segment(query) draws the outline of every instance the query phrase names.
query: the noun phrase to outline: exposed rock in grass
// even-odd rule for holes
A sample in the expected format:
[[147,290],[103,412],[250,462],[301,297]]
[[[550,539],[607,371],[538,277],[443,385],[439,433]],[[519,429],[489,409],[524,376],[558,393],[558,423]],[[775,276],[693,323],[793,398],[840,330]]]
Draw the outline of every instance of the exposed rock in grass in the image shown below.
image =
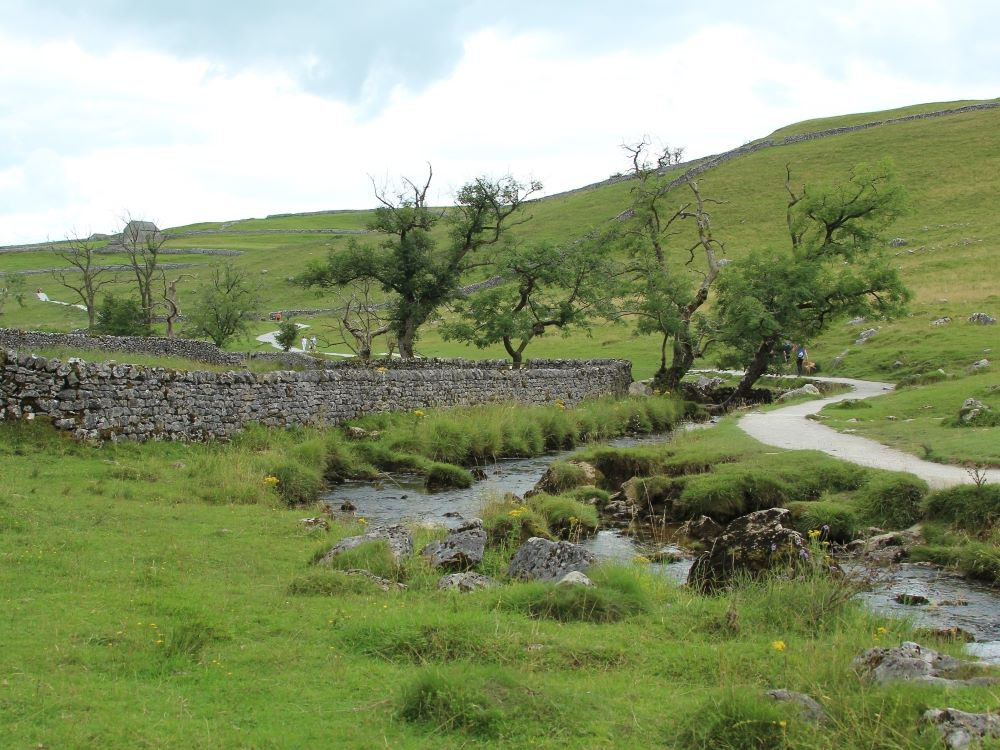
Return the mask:
[[997,320],[996,318],[984,312],[977,312],[970,315],[969,320],[970,323],[982,325],[991,325],[996,324]]
[[558,581],[557,585],[562,586],[580,586],[591,587],[595,586],[592,580],[583,573],[578,571],[571,571],[564,576]]
[[949,316],[945,316],[935,320],[930,323],[931,326],[940,327],[951,323],[953,319]]
[[344,573],[348,575],[366,578],[383,591],[398,590],[404,590],[407,588],[405,584],[400,583],[378,576],[367,570],[363,569],[347,569]]
[[951,708],[944,709],[928,709],[923,715],[923,722],[936,726],[947,746],[954,749],[968,748],[972,743],[985,738],[1000,737],[1000,715],[993,713],[974,714]]
[[970,372],[976,372],[988,368],[990,364],[989,360],[984,358],[971,364],[967,369]]
[[488,576],[472,571],[463,572],[446,575],[439,579],[437,586],[439,590],[454,589],[463,592],[469,592],[497,585],[496,581]]
[[785,689],[770,690],[765,693],[768,697],[777,702],[788,702],[796,704],[800,707],[803,718],[813,724],[822,724],[826,722],[828,717],[824,708],[813,698],[806,694]]
[[307,517],[299,520],[307,529],[314,529],[329,530],[329,524],[327,520],[321,517]]
[[800,387],[787,391],[778,397],[779,401],[785,400],[796,397],[805,395],[816,396],[820,395],[820,390],[814,385],[808,383]]
[[947,676],[961,669],[976,668],[980,666],[976,663],[958,659],[912,642],[907,641],[895,648],[884,648],[878,647],[867,650],[851,663],[862,677],[880,683],[899,681],[913,681],[926,682],[948,686],[977,685],[993,684],[999,681],[995,678],[987,677],[973,677],[965,679],[953,679]]
[[445,539],[429,543],[420,552],[435,568],[465,570],[478,564],[482,561],[487,539],[481,519],[473,519],[449,533]]
[[554,542],[537,537],[531,537],[519,548],[512,559],[507,572],[510,577],[530,580],[553,581],[561,580],[566,574],[575,571],[584,572],[597,560],[593,554],[581,546],[565,541]]
[[972,424],[989,415],[991,409],[984,403],[974,398],[968,398],[963,403],[958,415],[960,424]]
[[634,381],[629,385],[628,392],[628,396],[651,396],[653,393],[652,389],[647,381]]
[[862,331],[861,332],[855,342],[857,345],[863,344],[869,339],[877,333],[881,329],[877,328],[869,328]]
[[390,552],[394,560],[398,563],[413,552],[413,541],[412,536],[407,528],[399,523],[394,525],[377,527],[362,535],[345,538],[338,543],[320,560],[320,564],[327,563],[340,554],[371,541],[385,540],[388,544]]
[[790,527],[792,523],[791,512],[783,508],[773,508],[751,513],[733,520],[712,543],[711,548],[697,557],[688,575],[688,584],[704,592],[712,592],[727,585],[735,575],[759,576],[780,565],[786,565],[798,559],[801,553],[806,553],[804,537]]
[[354,440],[376,440],[380,437],[380,433],[377,431],[371,431],[355,426],[348,426],[345,430],[347,437]]

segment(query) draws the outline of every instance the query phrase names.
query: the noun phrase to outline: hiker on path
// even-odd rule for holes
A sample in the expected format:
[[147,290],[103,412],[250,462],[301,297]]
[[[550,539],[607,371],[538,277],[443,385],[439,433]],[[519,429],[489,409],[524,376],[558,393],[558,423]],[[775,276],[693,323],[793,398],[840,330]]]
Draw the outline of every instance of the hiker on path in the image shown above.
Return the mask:
[[[302,337],[301,340],[301,351],[305,353],[308,349],[308,341],[306,337]],[[801,367],[800,365],[800,369],[801,371]]]
[[804,344],[798,344],[795,349],[797,372],[798,376],[803,376],[803,371],[804,363],[807,356],[807,352]]
[[310,337],[310,350],[315,351],[316,351],[317,345],[317,339],[315,335],[314,335]]

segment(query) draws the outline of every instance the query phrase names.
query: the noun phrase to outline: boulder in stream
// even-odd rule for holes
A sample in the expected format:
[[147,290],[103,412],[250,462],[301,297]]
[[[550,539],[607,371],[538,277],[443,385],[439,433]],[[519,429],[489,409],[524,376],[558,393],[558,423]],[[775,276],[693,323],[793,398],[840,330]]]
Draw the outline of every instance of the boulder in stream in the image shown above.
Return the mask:
[[803,554],[808,555],[804,538],[796,531],[783,525],[791,522],[791,512],[783,508],[772,508],[751,513],[734,520],[714,539],[710,548],[697,557],[688,575],[688,584],[704,592],[711,592],[726,586],[735,575],[759,576],[777,566],[792,564]]

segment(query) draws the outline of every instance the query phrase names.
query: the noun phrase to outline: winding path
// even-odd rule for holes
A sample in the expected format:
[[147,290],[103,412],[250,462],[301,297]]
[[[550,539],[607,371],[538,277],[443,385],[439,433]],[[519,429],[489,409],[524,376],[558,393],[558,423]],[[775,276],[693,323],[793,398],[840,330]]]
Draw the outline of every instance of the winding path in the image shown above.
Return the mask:
[[929,462],[863,437],[841,433],[806,417],[819,411],[828,404],[848,399],[865,399],[883,394],[894,389],[893,384],[845,378],[816,377],[812,380],[843,384],[852,387],[852,391],[792,405],[767,412],[752,411],[739,419],[738,426],[749,435],[764,444],[787,449],[819,450],[840,459],[864,466],[888,470],[909,472],[925,480],[933,488],[937,489],[972,482],[964,468]]

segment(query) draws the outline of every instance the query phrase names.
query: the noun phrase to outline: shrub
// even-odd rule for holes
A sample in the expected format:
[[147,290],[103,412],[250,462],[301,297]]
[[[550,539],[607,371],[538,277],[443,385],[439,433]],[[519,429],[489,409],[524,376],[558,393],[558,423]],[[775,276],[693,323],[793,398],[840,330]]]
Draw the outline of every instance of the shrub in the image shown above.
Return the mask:
[[921,517],[921,501],[928,491],[927,483],[911,474],[899,472],[884,472],[875,475],[863,486],[859,494],[859,509],[867,521],[882,526],[893,528],[905,528],[916,522]]
[[406,721],[428,723],[439,731],[464,730],[478,735],[493,736],[499,734],[509,712],[513,715],[520,713],[518,704],[524,701],[527,694],[505,673],[496,669],[487,670],[479,669],[470,674],[468,668],[453,672],[436,669],[425,669],[404,687],[400,693],[398,715]]
[[277,489],[282,498],[290,505],[309,503],[316,501],[323,487],[323,483],[319,471],[306,467],[296,461],[285,461],[272,467],[268,473],[278,479]]
[[609,492],[590,485],[583,485],[585,486],[576,487],[561,493],[564,496],[585,504],[593,504],[601,507],[611,496]]
[[538,511],[522,503],[513,495],[502,500],[488,503],[483,510],[482,517],[489,544],[496,546],[504,544],[511,546],[518,546],[529,538],[536,537],[551,539],[552,535],[545,519]]
[[288,585],[288,593],[292,595],[313,596],[337,596],[347,594],[354,594],[371,593],[376,587],[375,583],[366,577],[360,576],[348,575],[338,570],[314,570],[296,578]]
[[147,318],[141,303],[133,298],[118,298],[110,294],[103,298],[98,308],[94,330],[98,333],[119,336],[152,336],[152,327],[146,322]]
[[791,487],[781,479],[762,469],[737,465],[724,467],[712,473],[690,477],[674,506],[674,515],[678,518],[690,518],[704,514],[721,523],[756,510],[780,506],[793,496]]
[[834,500],[820,500],[816,501],[797,501],[788,503],[787,507],[792,511],[796,529],[804,533],[813,529],[820,529],[824,526],[829,527],[825,539],[838,542],[846,542],[854,539],[862,524],[855,509],[846,503]]
[[545,485],[549,490],[559,493],[588,483],[588,479],[586,470],[578,464],[560,460],[551,462],[544,476]]
[[544,517],[547,525],[551,532],[563,538],[577,537],[594,533],[600,525],[596,509],[592,505],[587,505],[564,495],[554,496],[543,494],[533,496],[528,502],[529,507],[536,511]]
[[505,608],[524,613],[532,617],[550,619],[565,622],[578,621],[598,623],[616,622],[650,610],[650,597],[634,570],[620,566],[598,566],[590,569],[587,573],[596,586],[568,585],[561,586],[550,583],[535,582],[518,585],[506,590],[500,603]]
[[433,490],[447,488],[466,488],[471,486],[473,482],[470,472],[463,468],[452,464],[436,462],[432,464],[427,471],[425,484],[428,490]]
[[[340,553],[332,558],[327,564],[330,568],[338,570],[364,569],[377,576],[395,580],[400,577],[401,570],[394,559],[387,541],[383,539],[374,539],[363,543],[353,548]],[[318,559],[324,556],[331,546],[327,546],[325,550],[320,550],[314,557]]]
[[784,713],[777,703],[759,694],[733,691],[719,700],[709,700],[687,719],[677,740],[678,747],[702,750],[776,750],[787,747],[787,722]]
[[1000,485],[985,484],[979,487],[967,485],[953,487],[933,493],[924,500],[923,511],[925,516],[932,519],[943,520],[973,531],[982,530],[1000,521]]

